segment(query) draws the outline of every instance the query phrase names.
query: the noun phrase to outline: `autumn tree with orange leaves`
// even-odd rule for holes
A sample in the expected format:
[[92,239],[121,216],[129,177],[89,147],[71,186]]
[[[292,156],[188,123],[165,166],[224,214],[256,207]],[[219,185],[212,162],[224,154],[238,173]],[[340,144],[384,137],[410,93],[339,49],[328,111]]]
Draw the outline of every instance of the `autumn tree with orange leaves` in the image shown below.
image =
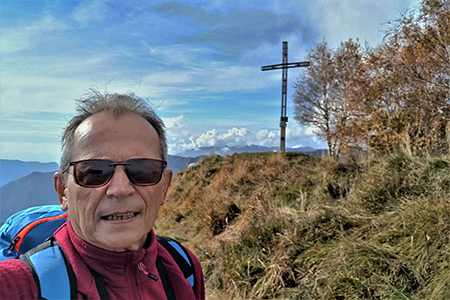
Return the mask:
[[423,0],[416,14],[410,13],[393,22],[384,42],[378,48],[363,51],[359,43],[351,40],[342,44],[335,50],[329,48],[325,41],[318,45],[311,51],[308,58],[312,62],[306,73],[298,79],[295,85],[294,99],[296,118],[301,124],[314,127],[319,136],[327,141],[330,155],[339,155],[341,151],[348,152],[356,148],[384,152],[390,152],[402,147],[406,147],[418,154],[449,152],[450,91],[450,0]]

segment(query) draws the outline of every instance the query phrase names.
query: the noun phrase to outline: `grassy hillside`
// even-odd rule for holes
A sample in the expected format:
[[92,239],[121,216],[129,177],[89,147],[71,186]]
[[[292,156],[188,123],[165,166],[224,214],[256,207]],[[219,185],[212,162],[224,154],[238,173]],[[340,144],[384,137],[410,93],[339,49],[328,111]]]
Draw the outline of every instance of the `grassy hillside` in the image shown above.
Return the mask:
[[327,158],[322,159],[300,154],[288,153],[284,155],[268,153],[239,154],[223,157],[214,156],[206,158],[196,166],[180,173],[175,177],[166,205],[162,208],[157,227],[158,233],[174,237],[182,241],[194,251],[202,262],[206,280],[208,299],[450,299],[450,157],[418,158],[402,152],[387,157],[338,161]]

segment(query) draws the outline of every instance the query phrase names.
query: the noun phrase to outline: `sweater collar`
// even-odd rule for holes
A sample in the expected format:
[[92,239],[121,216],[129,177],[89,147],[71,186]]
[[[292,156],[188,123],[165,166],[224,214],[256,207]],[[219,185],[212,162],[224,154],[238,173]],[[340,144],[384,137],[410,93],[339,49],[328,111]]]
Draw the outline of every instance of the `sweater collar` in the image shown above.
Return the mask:
[[[145,255],[146,260],[151,259],[153,264],[156,262],[157,248],[156,236],[152,228],[148,235],[144,246],[145,248],[133,251],[117,252],[106,250],[93,245],[81,239],[74,231],[69,221],[67,226],[69,237],[73,245],[86,264],[92,268],[99,265],[108,266],[108,268],[121,267],[128,265],[136,265],[143,260]],[[101,273],[99,269],[95,271]]]

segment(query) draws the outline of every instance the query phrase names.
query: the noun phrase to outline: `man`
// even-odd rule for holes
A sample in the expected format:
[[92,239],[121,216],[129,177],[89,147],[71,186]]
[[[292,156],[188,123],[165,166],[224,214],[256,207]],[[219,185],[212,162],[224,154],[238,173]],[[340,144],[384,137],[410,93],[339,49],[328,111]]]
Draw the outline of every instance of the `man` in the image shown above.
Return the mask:
[[[177,299],[205,299],[204,282],[201,266],[197,258],[188,250],[195,268],[195,285],[193,289],[168,251],[156,241],[153,228],[160,206],[164,204],[172,176],[172,170],[166,169],[167,147],[163,122],[141,99],[131,95],[102,95],[95,92],[91,97],[79,101],[79,114],[70,120],[62,138],[62,155],[59,172],[54,175],[54,184],[62,209],[69,211],[69,220],[53,234],[70,260],[76,279],[78,299],[101,299],[93,274],[99,273],[111,299],[167,299],[155,262],[157,257],[163,262]],[[20,259],[10,259],[0,263],[0,299],[37,299],[38,291],[30,269]]]

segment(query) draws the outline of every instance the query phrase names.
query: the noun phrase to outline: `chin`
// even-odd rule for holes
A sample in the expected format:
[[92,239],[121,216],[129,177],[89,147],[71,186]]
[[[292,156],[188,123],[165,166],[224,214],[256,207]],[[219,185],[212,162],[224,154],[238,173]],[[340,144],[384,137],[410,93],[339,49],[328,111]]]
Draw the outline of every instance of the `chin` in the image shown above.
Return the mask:
[[132,238],[128,233],[128,235],[121,233],[116,235],[115,234],[114,240],[105,241],[102,248],[104,248],[111,251],[118,252],[133,251],[141,249],[145,243],[146,237],[145,235],[145,238]]

